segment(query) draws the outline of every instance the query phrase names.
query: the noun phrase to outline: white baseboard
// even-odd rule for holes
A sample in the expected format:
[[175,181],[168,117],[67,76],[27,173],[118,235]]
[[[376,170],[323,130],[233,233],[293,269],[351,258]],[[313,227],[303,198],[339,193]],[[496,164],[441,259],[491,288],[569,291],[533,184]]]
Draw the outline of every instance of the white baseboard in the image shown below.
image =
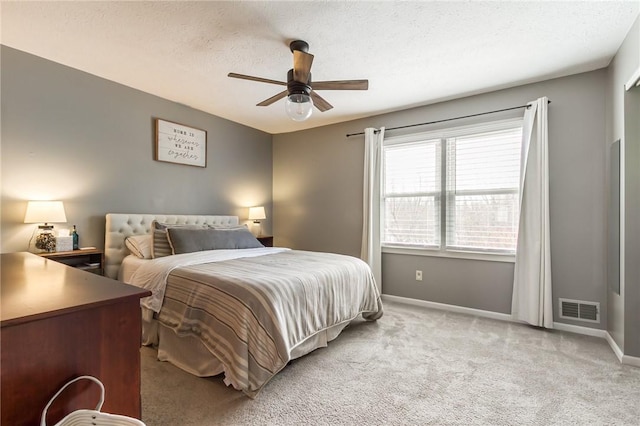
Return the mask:
[[[415,299],[397,296],[383,294],[382,299],[388,301],[429,308],[471,315],[498,320],[512,322],[519,322],[512,319],[511,315],[465,307]],[[640,358],[624,355],[622,351],[607,331],[599,329],[572,325],[563,323],[554,322],[554,329],[606,339],[616,356],[622,364],[640,367]]]
[[617,344],[611,335],[607,332],[605,337],[608,343],[612,349],[619,361],[622,362],[623,357],[624,355],[622,351]]
[[502,313],[452,305],[422,300],[383,294],[381,299],[411,305],[424,307],[472,315],[504,321],[513,321],[511,315]]
[[640,368],[640,357],[636,357],[625,355],[623,355],[621,360],[622,364],[628,365]]
[[636,357],[627,355],[625,355],[618,345],[609,333],[607,331],[606,335],[606,339],[612,349],[621,363],[627,365],[636,367],[640,367],[640,357]]
[[605,339],[607,334],[606,330],[605,330],[573,325],[562,323],[554,322],[553,325],[554,329],[562,331],[570,332],[585,335],[592,336]]

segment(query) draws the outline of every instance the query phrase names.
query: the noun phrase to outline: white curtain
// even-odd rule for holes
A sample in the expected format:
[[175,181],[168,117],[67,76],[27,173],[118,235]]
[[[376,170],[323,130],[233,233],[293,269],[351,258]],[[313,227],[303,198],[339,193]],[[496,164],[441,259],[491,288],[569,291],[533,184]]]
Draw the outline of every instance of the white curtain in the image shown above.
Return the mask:
[[512,317],[517,320],[524,321],[535,326],[553,328],[553,318],[551,268],[549,214],[548,128],[547,112],[548,98],[542,97],[528,104],[524,117],[520,181],[520,214],[512,302]]
[[382,293],[381,260],[380,225],[380,197],[381,175],[382,143],[384,136],[384,127],[376,131],[374,128],[365,128],[365,135],[364,175],[363,184],[363,226],[361,252],[361,258],[369,264],[372,270],[379,291]]

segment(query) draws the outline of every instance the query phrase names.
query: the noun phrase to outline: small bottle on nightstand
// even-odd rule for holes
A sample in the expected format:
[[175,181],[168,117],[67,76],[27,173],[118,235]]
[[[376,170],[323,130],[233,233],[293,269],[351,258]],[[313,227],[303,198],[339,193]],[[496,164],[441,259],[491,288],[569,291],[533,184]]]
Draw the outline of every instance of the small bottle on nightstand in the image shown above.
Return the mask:
[[79,236],[76,229],[76,225],[73,225],[72,233],[71,234],[73,238],[73,250],[78,250],[79,248]]

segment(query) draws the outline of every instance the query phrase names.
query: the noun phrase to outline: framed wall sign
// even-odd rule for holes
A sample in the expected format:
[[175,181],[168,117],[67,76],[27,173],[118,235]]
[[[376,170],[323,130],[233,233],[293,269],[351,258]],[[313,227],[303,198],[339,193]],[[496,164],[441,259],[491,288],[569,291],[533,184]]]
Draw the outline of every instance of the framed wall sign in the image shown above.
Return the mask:
[[201,167],[206,167],[206,131],[176,123],[160,119],[156,119],[156,139],[155,160]]

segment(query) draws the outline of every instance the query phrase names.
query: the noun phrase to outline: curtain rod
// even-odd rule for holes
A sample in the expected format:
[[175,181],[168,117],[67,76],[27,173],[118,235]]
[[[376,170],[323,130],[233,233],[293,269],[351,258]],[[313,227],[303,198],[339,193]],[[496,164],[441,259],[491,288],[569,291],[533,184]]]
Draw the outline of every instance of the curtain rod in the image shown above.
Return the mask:
[[[523,105],[519,106],[502,109],[496,110],[480,113],[468,115],[439,120],[428,122],[409,125],[395,127],[391,128],[388,128],[384,131],[388,131],[413,127],[426,125],[433,124],[455,120],[474,117],[484,115],[501,112],[523,108],[529,108],[531,105]],[[364,132],[348,134],[345,136],[348,137],[360,135],[364,135]],[[374,133],[378,133],[380,131],[375,129]],[[552,103],[549,99],[548,104]]]

